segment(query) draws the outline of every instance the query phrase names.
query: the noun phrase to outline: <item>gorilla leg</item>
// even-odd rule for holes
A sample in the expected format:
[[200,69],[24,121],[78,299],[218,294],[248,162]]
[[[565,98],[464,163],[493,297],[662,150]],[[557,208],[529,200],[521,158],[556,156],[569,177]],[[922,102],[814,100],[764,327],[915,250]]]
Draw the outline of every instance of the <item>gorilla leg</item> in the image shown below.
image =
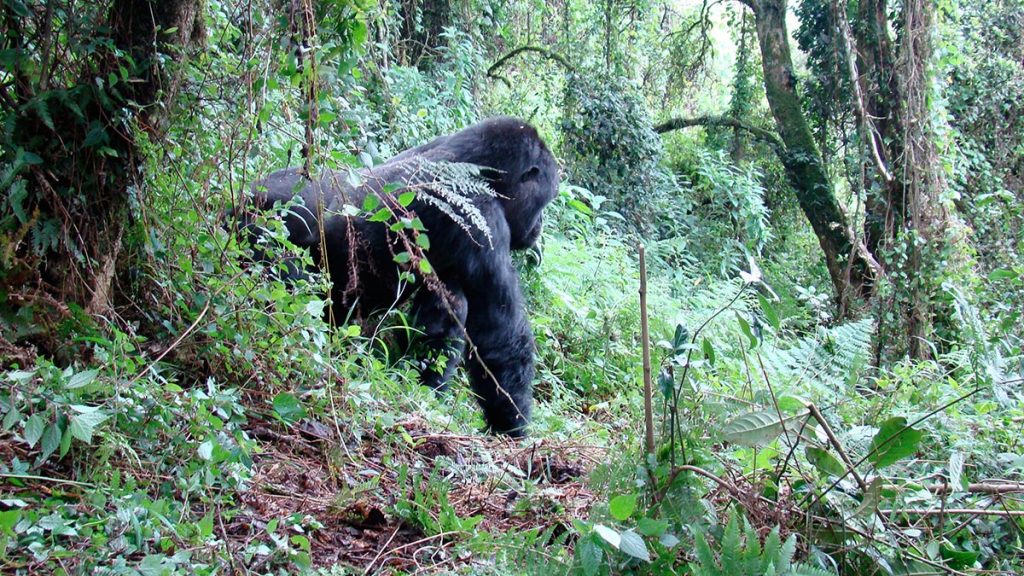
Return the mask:
[[[411,313],[413,325],[423,331],[423,336],[419,338],[417,349],[423,352],[420,356],[420,360],[424,365],[421,371],[421,379],[422,383],[436,390],[444,390],[462,359],[465,344],[463,328],[466,321],[468,306],[464,295],[458,287],[447,287],[449,294],[440,296],[424,286],[418,292],[413,302]],[[445,357],[443,368],[439,370],[437,361],[441,356]]]

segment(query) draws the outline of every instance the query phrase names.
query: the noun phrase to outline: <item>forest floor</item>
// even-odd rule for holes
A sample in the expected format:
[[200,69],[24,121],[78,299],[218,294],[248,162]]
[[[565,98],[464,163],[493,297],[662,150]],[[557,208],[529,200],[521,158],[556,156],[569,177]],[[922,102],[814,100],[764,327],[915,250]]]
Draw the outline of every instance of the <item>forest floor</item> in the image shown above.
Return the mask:
[[[589,471],[606,456],[603,449],[569,442],[530,439],[524,443],[486,436],[471,436],[431,431],[423,421],[414,417],[395,424],[384,437],[366,436],[357,444],[337,448],[335,429],[306,420],[290,431],[273,422],[254,422],[249,434],[260,441],[262,453],[255,457],[254,472],[249,489],[241,494],[241,510],[231,517],[218,519],[226,543],[237,550],[247,550],[252,539],[266,534],[266,519],[302,516],[316,520],[317,528],[310,534],[313,566],[345,566],[366,572],[397,570],[409,573],[450,569],[488,559],[454,552],[453,545],[482,531],[498,534],[521,532],[531,529],[563,531],[575,519],[586,519],[594,496],[585,485]],[[395,514],[395,503],[401,501],[412,503],[406,518]],[[259,569],[240,557],[250,570]],[[428,536],[422,523],[434,528]],[[415,520],[420,512],[429,516]]]

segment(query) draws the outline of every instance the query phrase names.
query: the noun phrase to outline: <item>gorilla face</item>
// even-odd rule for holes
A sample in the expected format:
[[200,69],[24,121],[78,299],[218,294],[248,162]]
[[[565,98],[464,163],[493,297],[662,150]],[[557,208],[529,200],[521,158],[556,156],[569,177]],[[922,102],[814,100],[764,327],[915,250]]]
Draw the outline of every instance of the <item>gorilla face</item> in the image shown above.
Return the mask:
[[522,250],[533,246],[539,238],[543,227],[542,214],[543,208],[555,198],[558,190],[559,172],[555,159],[547,149],[538,147],[529,164],[525,169],[508,174],[508,181],[504,187],[506,196],[501,202],[510,230],[511,250]]

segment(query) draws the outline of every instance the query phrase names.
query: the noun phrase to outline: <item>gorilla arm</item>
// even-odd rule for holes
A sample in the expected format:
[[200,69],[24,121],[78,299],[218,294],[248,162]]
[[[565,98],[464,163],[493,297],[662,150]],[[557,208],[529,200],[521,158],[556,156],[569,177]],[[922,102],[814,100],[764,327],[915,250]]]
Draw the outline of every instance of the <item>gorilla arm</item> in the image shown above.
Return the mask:
[[524,309],[518,278],[510,257],[507,223],[503,218],[487,219],[493,223],[494,248],[483,247],[466,258],[462,286],[468,306],[466,323],[469,351],[465,363],[472,387],[484,412],[488,426],[491,431],[517,437],[525,436],[530,416],[532,397],[531,387],[534,374],[534,342],[530,325]]

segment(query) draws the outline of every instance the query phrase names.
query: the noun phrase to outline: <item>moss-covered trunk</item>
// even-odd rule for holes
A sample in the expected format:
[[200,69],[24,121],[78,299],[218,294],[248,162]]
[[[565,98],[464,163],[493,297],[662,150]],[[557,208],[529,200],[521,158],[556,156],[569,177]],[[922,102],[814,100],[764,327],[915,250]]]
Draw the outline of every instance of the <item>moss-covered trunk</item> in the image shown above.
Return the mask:
[[183,54],[186,46],[202,37],[202,0],[110,0],[106,2],[67,2],[66,12],[55,9],[56,2],[28,9],[20,3],[4,3],[0,9],[1,39],[16,86],[0,104],[0,121],[13,128],[0,135],[0,160],[14,166],[4,184],[18,193],[17,202],[0,206],[0,318],[17,318],[11,330],[13,340],[32,339],[44,349],[49,348],[48,334],[55,331],[55,322],[81,311],[105,317],[113,298],[112,281],[120,263],[121,244],[130,223],[129,191],[138,173],[136,130],[142,128],[153,138],[160,134],[165,101],[173,94],[176,81],[170,65]]
[[[895,48],[889,32],[887,0],[862,0],[857,4],[858,12],[854,27],[856,38],[858,79],[864,99],[864,109],[874,130],[869,136],[874,139],[874,149],[878,151],[882,160],[891,172],[903,156],[903,135],[901,131],[899,103],[901,99],[897,79]],[[865,213],[864,232],[867,249],[884,265],[880,248],[902,228],[906,213],[904,185],[901,178],[884,179],[877,171],[868,169],[865,176]]]
[[832,184],[803,112],[794,74],[785,19],[786,0],[748,0],[746,4],[754,10],[757,35],[761,53],[765,88],[769,106],[786,149],[783,159],[789,181],[796,193],[800,207],[809,221],[819,241],[836,294],[841,314],[845,314],[856,298],[869,296],[872,288],[872,269],[854,244],[848,223],[834,193]]

